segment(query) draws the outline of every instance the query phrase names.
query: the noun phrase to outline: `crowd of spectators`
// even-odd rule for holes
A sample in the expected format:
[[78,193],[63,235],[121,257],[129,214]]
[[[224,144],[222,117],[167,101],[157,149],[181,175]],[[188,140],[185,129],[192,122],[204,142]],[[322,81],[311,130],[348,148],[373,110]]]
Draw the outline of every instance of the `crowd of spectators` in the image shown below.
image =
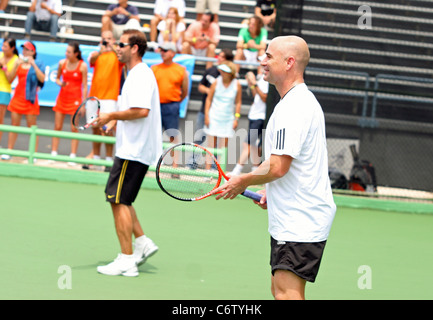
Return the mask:
[[[161,108],[163,125],[169,129],[178,129],[178,118],[173,116],[173,109],[179,111],[179,105],[188,93],[187,74],[185,68],[173,62],[174,56],[179,53],[206,57],[206,69],[198,89],[203,95],[203,105],[197,116],[196,130],[204,129],[204,133],[196,140],[202,144],[207,138],[207,144],[211,147],[224,147],[236,128],[240,115],[242,92],[239,80],[240,60],[257,66],[266,49],[269,30],[274,26],[276,15],[276,0],[257,0],[253,16],[242,22],[242,26],[239,30],[235,48],[219,48],[220,36],[220,1],[196,0],[196,20],[187,25],[185,21],[185,0],[155,0],[153,15],[149,22],[150,30],[148,48],[161,54],[163,62],[152,68],[161,87]],[[56,82],[61,88],[55,107],[55,130],[62,130],[64,115],[73,113],[72,109],[89,94],[84,79],[88,70],[82,64],[78,43],[73,42],[69,44],[65,59],[60,62],[58,76]],[[101,19],[101,37],[100,50],[91,55],[89,64],[97,77],[101,67],[96,70],[99,62],[103,60],[106,67],[106,62],[115,60],[115,43],[126,29],[134,29],[143,30],[139,15],[139,9],[124,0],[120,0],[108,6]],[[61,0],[32,0],[25,23],[25,39],[30,41],[32,29],[50,32],[49,41],[56,41],[58,26],[58,20],[64,13]],[[255,103],[266,98],[267,87],[263,85],[258,86],[261,70],[257,68],[247,74],[248,91],[259,98]],[[0,70],[0,81],[4,76],[3,83],[11,83],[16,76],[18,66],[28,64],[37,68],[36,63],[25,62],[21,59],[16,59],[16,66],[8,63],[8,69],[13,68],[13,73],[5,69]],[[76,71],[81,75],[74,88],[70,88],[72,81],[65,81],[69,75],[67,70]],[[99,159],[100,146],[95,144],[90,155]],[[76,97],[73,103],[65,110],[65,102],[73,92]],[[111,63],[117,74],[122,77],[122,65]],[[0,0],[0,13],[4,12],[8,4],[8,0]],[[260,142],[257,138],[252,142],[250,134],[246,145],[256,144],[256,149]],[[75,156],[78,144],[73,142],[70,155]],[[5,55],[9,51],[2,49],[6,53],[0,56],[0,65],[5,65]],[[0,109],[0,124],[2,124],[6,107]],[[57,154],[58,139],[53,144],[53,155]],[[8,99],[3,99],[3,106],[9,105]],[[108,159],[112,159],[112,150],[108,150]],[[169,141],[176,141],[176,136],[172,134]],[[101,99],[115,101],[114,95],[108,99]],[[116,86],[119,90],[121,78]],[[35,119],[27,124],[37,123]],[[218,58],[215,66],[214,62],[214,57]],[[171,93],[168,97],[164,92]],[[70,94],[64,94],[68,89]],[[255,130],[262,130],[256,126]],[[10,158],[4,155],[3,159]]]

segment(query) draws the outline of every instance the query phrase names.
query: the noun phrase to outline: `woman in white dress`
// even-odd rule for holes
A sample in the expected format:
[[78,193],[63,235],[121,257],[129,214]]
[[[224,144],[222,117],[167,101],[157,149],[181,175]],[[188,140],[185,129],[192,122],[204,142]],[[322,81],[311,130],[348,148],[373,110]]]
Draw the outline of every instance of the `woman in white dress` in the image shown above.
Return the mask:
[[[227,147],[228,139],[234,135],[234,131],[237,127],[240,116],[242,91],[240,83],[236,78],[236,67],[234,63],[230,61],[226,61],[217,67],[220,73],[220,75],[212,85],[206,101],[205,110],[205,125],[204,132],[207,134],[208,148],[223,148]],[[206,168],[210,170],[210,165],[206,164]]]

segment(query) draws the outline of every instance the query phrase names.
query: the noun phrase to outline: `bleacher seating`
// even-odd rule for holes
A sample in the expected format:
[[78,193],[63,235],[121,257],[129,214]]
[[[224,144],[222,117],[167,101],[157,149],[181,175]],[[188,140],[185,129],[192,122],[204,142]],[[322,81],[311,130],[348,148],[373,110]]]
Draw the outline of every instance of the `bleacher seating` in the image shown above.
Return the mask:
[[[433,14],[432,1],[411,1],[403,0],[387,1],[383,0],[371,2],[347,0],[303,0],[301,36],[309,43],[311,54],[310,68],[336,69],[351,72],[363,72],[369,75],[370,90],[375,91],[376,77],[383,82],[376,89],[387,93],[378,95],[373,92],[367,92],[369,104],[375,106],[365,110],[365,97],[353,95],[342,96],[329,91],[316,93],[326,112],[357,116],[370,116],[374,118],[379,116],[390,119],[428,122],[432,119],[431,98],[432,82],[415,80],[418,78],[433,79],[433,58],[431,54],[433,47]],[[357,81],[354,76],[331,83],[335,90],[364,90],[365,81]],[[357,11],[362,5],[372,8],[371,29],[357,25],[362,13]],[[307,76],[307,83],[321,87],[326,86],[326,77]],[[383,74],[396,76],[393,86],[387,84],[383,79]],[[387,99],[389,93],[398,93],[399,99]],[[406,81],[406,85],[398,77],[412,77],[412,81]],[[403,84],[396,88],[395,82]],[[414,105],[414,96],[418,98]]]
[[[80,43],[94,45],[99,43],[100,37],[101,17],[110,3],[117,3],[117,0],[63,0],[63,8],[66,12],[62,22],[67,26],[64,30],[73,30],[74,33],[58,31],[58,40],[63,42],[73,39],[80,41]],[[221,39],[219,48],[231,48],[235,49],[238,32],[241,26],[242,20],[252,15],[254,11],[255,1],[251,0],[222,0],[219,23],[221,30]],[[21,0],[11,0],[5,14],[0,14],[0,19],[4,18],[4,22],[0,22],[0,31],[4,37],[7,32],[12,36],[18,39],[23,37],[24,33],[24,23],[30,2]],[[127,1],[130,4],[139,8],[141,23],[144,27],[143,30],[149,37],[149,28],[150,20],[153,16],[154,0],[146,0],[142,1]],[[198,62],[195,69],[194,84],[191,100],[200,100],[200,94],[195,90],[197,86],[197,82],[204,71],[204,63]],[[194,21],[196,16],[195,9],[195,0],[187,0],[185,21],[187,25]],[[48,33],[32,30],[32,40],[48,41]],[[244,104],[250,104],[252,101],[248,94],[244,94]]]

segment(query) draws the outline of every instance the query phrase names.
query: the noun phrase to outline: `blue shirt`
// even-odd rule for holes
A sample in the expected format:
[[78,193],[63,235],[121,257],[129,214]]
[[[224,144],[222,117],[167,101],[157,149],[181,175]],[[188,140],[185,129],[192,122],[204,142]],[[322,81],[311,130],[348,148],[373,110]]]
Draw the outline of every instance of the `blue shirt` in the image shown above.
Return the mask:
[[[113,15],[111,18],[113,22],[114,23],[118,25],[122,25],[127,23],[129,19],[129,17],[123,14],[116,14],[118,15]],[[139,12],[137,7],[129,5],[127,5],[126,10],[133,15],[139,15]],[[119,7],[119,4],[110,4],[107,9],[108,11],[112,11],[116,8]]]

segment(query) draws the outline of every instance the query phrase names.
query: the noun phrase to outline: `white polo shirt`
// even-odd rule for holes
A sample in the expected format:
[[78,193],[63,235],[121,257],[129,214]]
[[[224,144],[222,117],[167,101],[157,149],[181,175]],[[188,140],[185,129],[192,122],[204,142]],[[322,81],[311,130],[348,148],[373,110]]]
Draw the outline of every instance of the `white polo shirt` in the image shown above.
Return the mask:
[[145,108],[150,110],[147,117],[133,120],[119,120],[117,123],[116,138],[116,156],[123,159],[137,161],[148,165],[152,165],[156,163],[162,152],[162,133],[159,94],[157,83],[154,75],[151,69],[144,63],[140,63],[131,69],[126,79],[122,88],[122,93],[118,101],[119,111],[124,111],[133,108]]
[[266,185],[269,223],[269,231],[274,240],[298,242],[319,242],[327,239],[336,210],[329,179],[324,115],[320,105],[311,91],[302,83],[290,90],[277,105],[269,120],[266,131],[265,150],[265,156],[268,160],[272,154],[279,155],[290,155],[293,159],[290,169],[285,176]]

